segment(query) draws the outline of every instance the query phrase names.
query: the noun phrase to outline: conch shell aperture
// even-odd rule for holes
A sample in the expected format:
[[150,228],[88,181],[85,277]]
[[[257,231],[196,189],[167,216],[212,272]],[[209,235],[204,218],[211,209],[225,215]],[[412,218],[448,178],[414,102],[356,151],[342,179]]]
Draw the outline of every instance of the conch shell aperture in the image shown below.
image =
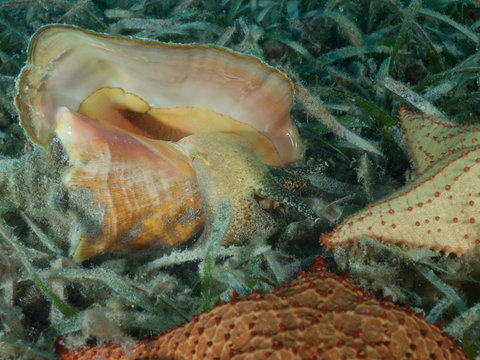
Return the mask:
[[[19,77],[16,101],[23,127],[35,143],[45,147],[57,134],[69,157],[71,167],[64,181],[69,189],[90,188],[93,197],[105,210],[104,227],[96,237],[83,237],[73,256],[78,262],[104,252],[162,244],[171,245],[187,240],[204,225],[203,234],[208,234],[219,202],[226,198],[232,204],[232,214],[225,242],[240,241],[250,236],[268,236],[273,232],[271,216],[256,203],[257,196],[291,204],[295,202],[290,194],[270,177],[267,165],[282,166],[300,160],[302,153],[301,140],[289,114],[293,102],[291,84],[283,74],[251,57],[213,46],[177,45],[99,34],[68,26],[51,25],[39,30],[33,38],[29,50],[29,61]],[[316,215],[303,204],[297,208],[311,218]]]

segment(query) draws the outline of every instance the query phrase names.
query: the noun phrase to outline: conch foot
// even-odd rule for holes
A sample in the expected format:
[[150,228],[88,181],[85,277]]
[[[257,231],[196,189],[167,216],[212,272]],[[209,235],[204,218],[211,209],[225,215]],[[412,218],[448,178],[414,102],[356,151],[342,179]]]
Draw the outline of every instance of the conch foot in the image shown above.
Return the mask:
[[299,167],[291,167],[289,168],[270,166],[269,171],[270,176],[265,179],[261,186],[257,190],[262,197],[273,200],[284,205],[287,205],[306,217],[315,220],[319,217],[304,202],[300,200],[299,195],[303,192],[310,192],[315,189],[306,176],[307,175],[322,173],[328,167],[327,162],[313,166]]
[[214,219],[216,218],[218,206],[222,200],[228,200],[232,206],[229,226],[223,242],[227,244],[243,242],[247,239],[258,238],[266,239],[276,231],[276,224],[273,218],[263,207],[259,205],[258,198],[273,200],[285,205],[292,207],[304,215],[313,219],[318,218],[317,214],[289,190],[273,178],[268,167],[259,160],[249,143],[241,136],[229,133],[206,133],[192,135],[181,140],[179,144],[183,145],[191,159],[196,175],[206,216],[206,223],[202,237],[206,237],[210,233]]
[[264,198],[275,201],[279,203],[293,208],[301,214],[311,219],[316,220],[318,216],[311,208],[292,192],[288,188],[283,186],[277,181],[272,177],[266,176],[260,184],[256,189],[258,195]]

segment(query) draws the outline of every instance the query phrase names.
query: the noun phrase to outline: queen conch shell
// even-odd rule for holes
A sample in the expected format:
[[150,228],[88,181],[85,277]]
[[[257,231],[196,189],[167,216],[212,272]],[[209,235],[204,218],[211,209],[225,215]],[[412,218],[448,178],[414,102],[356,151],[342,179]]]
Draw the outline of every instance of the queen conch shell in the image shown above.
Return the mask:
[[[231,204],[232,212],[225,242],[230,243],[257,236],[267,237],[275,230],[271,216],[258,205],[257,198],[266,198],[289,204],[298,204],[294,197],[271,178],[267,166],[283,166],[301,159],[302,147],[298,132],[289,115],[293,100],[291,84],[283,74],[252,57],[241,55],[226,49],[210,46],[168,44],[100,34],[68,26],[51,25],[41,29],[34,35],[29,50],[29,59],[19,78],[16,102],[24,129],[35,143],[46,147],[56,134],[61,141],[71,164],[64,181],[69,189],[87,188],[105,214],[103,229],[95,236],[83,237],[73,255],[78,262],[104,252],[155,245],[173,245],[188,240],[203,227],[203,236],[208,235],[220,201],[227,199]],[[304,203],[296,208],[310,217],[316,216]]]

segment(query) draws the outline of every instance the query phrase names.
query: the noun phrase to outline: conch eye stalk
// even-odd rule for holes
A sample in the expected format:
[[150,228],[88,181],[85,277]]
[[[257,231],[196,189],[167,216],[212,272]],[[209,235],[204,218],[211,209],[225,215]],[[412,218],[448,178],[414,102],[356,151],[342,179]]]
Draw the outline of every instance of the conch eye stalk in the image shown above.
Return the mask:
[[52,25],[41,29],[33,37],[29,50],[29,59],[17,82],[18,90],[16,102],[23,127],[34,143],[45,146],[57,135],[70,159],[71,166],[63,182],[71,189],[86,188],[105,213],[103,229],[94,237],[84,236],[74,254],[74,258],[80,261],[104,252],[155,245],[173,245],[187,240],[203,227],[203,234],[208,234],[220,200],[228,199],[232,206],[232,214],[226,238],[227,243],[241,241],[253,236],[268,237],[274,229],[272,217],[257,204],[255,197],[289,198],[289,203],[310,217],[315,216],[304,204],[285,195],[285,189],[275,189],[267,165],[283,166],[301,159],[302,145],[298,132],[289,114],[293,103],[292,85],[283,74],[254,58],[213,46],[178,45],[98,34],[73,27]]

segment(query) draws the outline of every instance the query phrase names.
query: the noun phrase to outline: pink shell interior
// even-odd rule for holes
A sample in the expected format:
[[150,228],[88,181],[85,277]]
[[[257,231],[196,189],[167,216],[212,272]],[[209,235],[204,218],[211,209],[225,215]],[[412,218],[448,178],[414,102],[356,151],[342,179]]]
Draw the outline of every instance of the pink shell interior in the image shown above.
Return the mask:
[[281,160],[286,164],[299,160],[302,153],[302,146],[298,132],[289,115],[293,102],[291,84],[283,74],[252,57],[241,55],[222,48],[196,45],[177,45],[97,34],[76,28],[64,26],[51,26],[42,29],[33,38],[29,52],[29,64],[24,69],[18,83],[17,104],[23,126],[35,142],[45,146],[53,136],[57,109],[63,106],[76,110],[83,99],[96,90],[103,87],[118,87],[142,97],[151,107],[170,108],[180,106],[191,106],[212,110],[251,125],[272,141],[278,152]]

